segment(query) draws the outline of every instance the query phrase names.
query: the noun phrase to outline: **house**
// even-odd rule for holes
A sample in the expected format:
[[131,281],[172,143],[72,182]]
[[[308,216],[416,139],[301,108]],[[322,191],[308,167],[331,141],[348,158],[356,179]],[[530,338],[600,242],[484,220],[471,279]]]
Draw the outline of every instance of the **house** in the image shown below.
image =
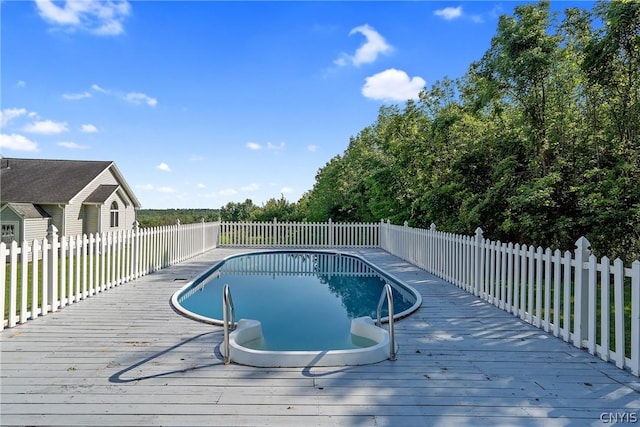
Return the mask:
[[11,158],[0,157],[0,215],[1,237],[3,242],[19,241],[45,238],[49,224],[56,226],[59,235],[72,236],[110,231],[123,230],[132,228],[140,203],[113,161],[89,161]]

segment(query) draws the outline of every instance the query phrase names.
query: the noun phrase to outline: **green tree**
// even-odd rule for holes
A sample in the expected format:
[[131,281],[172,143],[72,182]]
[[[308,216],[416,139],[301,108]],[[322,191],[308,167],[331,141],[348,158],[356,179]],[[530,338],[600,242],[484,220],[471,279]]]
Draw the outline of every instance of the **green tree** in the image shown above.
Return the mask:
[[289,202],[282,194],[279,199],[271,198],[260,207],[252,211],[251,220],[261,222],[273,220],[275,218],[281,222],[294,222],[302,220],[302,219],[298,213],[295,203]]
[[220,209],[220,216],[222,221],[241,222],[252,220],[251,219],[254,212],[258,208],[251,199],[246,199],[243,203],[235,202],[230,202],[228,203]]

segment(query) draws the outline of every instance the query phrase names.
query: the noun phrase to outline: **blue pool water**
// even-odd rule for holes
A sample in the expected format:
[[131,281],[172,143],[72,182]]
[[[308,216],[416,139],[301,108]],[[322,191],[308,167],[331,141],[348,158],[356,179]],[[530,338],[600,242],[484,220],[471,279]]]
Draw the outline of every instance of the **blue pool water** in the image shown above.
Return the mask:
[[[359,258],[343,254],[323,252],[276,251],[247,254],[231,257],[216,266],[180,293],[178,303],[189,312],[210,319],[222,319],[222,288],[228,283],[233,299],[236,320],[244,318],[259,320],[262,324],[263,338],[245,346],[262,350],[311,351],[331,349],[347,349],[367,347],[375,343],[350,333],[351,319],[368,315],[375,320],[377,305],[385,283],[392,284],[394,296],[394,312],[401,315],[412,309],[418,300],[413,291]],[[387,317],[387,302],[383,306],[382,316]]]

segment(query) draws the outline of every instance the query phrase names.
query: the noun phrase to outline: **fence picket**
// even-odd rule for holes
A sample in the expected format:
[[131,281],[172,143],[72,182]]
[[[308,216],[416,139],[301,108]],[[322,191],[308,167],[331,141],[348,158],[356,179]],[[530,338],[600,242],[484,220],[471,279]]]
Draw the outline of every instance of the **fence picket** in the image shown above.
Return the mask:
[[4,311],[6,297],[5,292],[6,275],[7,253],[6,242],[0,242],[0,283],[2,283],[2,287],[0,289],[0,302],[2,309],[2,313],[0,318],[2,327],[4,328],[5,322],[5,309]]
[[631,343],[630,368],[632,373],[637,376],[640,376],[640,261],[637,260],[632,263],[631,272],[631,326]]
[[[39,291],[38,292],[39,278],[39,265],[38,261],[40,252],[40,245],[37,239],[34,239],[32,243],[32,272],[31,295],[31,319],[35,319],[39,315],[40,311],[38,303]],[[0,280],[1,284],[5,281]],[[1,306],[4,307],[4,304]]]
[[553,264],[553,332],[554,336],[558,337],[560,335],[561,301],[562,288],[561,287],[561,251],[558,249],[554,250]]
[[21,258],[20,256],[21,268],[20,293],[21,297],[20,312],[20,323],[26,323],[28,316],[27,310],[28,310],[27,300],[28,292],[28,273],[29,253],[30,247],[27,241],[23,241],[21,247]]
[[543,252],[542,247],[538,246],[535,255],[535,264],[536,268],[535,277],[535,326],[541,329],[542,323],[542,319],[543,315],[542,310],[543,281]]
[[617,368],[623,368],[625,364],[625,348],[624,319],[624,266],[622,260],[618,258],[614,262],[613,274],[614,276],[614,294],[615,338],[615,360]]
[[550,332],[551,321],[550,317],[551,311],[551,290],[552,286],[551,282],[552,264],[552,252],[550,248],[546,248],[544,255],[544,265],[543,269],[544,271],[544,310],[543,325],[545,332]]
[[609,342],[610,336],[609,332],[610,328],[610,280],[611,276],[610,271],[610,259],[606,256],[601,259],[600,267],[601,273],[601,282],[600,286],[601,290],[601,294],[600,298],[601,304],[601,346],[600,355],[603,360],[608,361],[609,359]]
[[587,336],[587,347],[589,352],[593,355],[596,353],[596,307],[597,299],[596,295],[597,287],[597,260],[594,254],[589,256],[588,265],[588,306],[587,329],[588,327]]
[[[288,223],[275,220],[262,223],[200,223],[140,229],[135,222],[132,230],[76,236],[58,236],[56,227],[50,226],[46,240],[8,244],[0,243],[0,279],[5,285],[0,291],[0,302],[3,306],[2,326],[11,327],[140,277],[218,246],[241,247],[349,247],[354,248],[379,247],[442,278],[492,304],[578,347],[585,344],[589,352],[639,376],[640,368],[640,260],[627,269],[619,258],[612,263],[606,256],[598,262],[589,249],[589,242],[584,238],[578,239],[574,252],[537,248],[525,245],[497,242],[485,239],[481,228],[477,228],[474,236],[463,236],[436,230],[434,223],[427,230],[381,221],[377,223]],[[623,311],[631,306],[630,316]],[[31,301],[26,301],[30,291]]]
[[9,310],[8,314],[9,322],[9,327],[12,327],[16,325],[17,293],[17,275],[18,245],[16,241],[12,241],[10,248],[10,271]]

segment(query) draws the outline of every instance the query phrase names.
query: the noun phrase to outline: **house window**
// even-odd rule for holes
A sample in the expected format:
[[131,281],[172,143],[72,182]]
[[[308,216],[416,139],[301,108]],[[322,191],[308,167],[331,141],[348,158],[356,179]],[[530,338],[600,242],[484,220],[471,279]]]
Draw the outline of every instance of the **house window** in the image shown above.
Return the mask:
[[1,227],[1,241],[7,243],[8,243],[12,242],[15,238],[16,237],[15,233],[16,229],[15,224],[2,224]]
[[118,206],[117,202],[113,201],[111,205],[110,212],[110,227],[114,228],[119,226],[119,215]]

